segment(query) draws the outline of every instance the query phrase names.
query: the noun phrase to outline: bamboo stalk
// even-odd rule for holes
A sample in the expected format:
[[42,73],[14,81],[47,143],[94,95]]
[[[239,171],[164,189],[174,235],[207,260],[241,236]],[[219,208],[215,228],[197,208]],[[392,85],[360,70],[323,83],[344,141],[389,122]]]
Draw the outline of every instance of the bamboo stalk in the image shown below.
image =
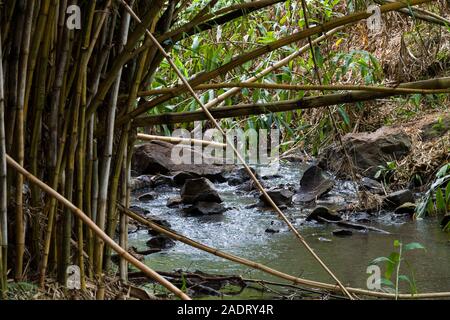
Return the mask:
[[[201,108],[207,117],[218,131],[222,134],[228,146],[230,146],[237,158],[243,165],[248,174],[262,194],[279,216],[281,220],[285,222],[289,229],[293,232],[295,236],[300,242],[320,265],[336,282],[341,289],[352,300],[354,299],[335,275],[320,258],[308,244],[273,200],[267,192],[251,169],[247,164],[243,157],[237,149],[234,144],[224,132],[216,120],[202,102],[181,72],[175,64],[172,59],[163,48],[150,31],[146,29],[147,34],[175,72],[184,85],[187,87],[192,96]],[[138,23],[142,23],[139,18],[124,0],[119,0],[122,4]]]
[[[25,142],[25,126],[24,109],[28,58],[30,46],[32,24],[33,20],[33,14],[35,6],[33,2],[27,2],[21,51],[21,62],[19,72],[20,78],[18,89],[17,120],[16,128],[17,132],[17,156],[18,162],[22,167],[24,164]],[[16,281],[21,281],[23,276],[23,259],[25,248],[25,236],[23,198],[23,188],[24,184],[22,175],[17,175],[16,184],[16,252],[15,275]]]
[[8,236],[7,206],[7,199],[8,195],[7,188],[7,177],[6,154],[5,122],[5,97],[4,82],[3,61],[2,38],[0,33],[0,292],[2,296],[5,296],[7,289],[7,275],[6,277],[7,269]]
[[191,145],[192,144],[200,144],[206,146],[223,147],[221,148],[228,146],[225,144],[212,141],[210,141],[195,139],[184,138],[172,137],[164,136],[150,135],[138,133],[137,135],[137,139],[139,140],[150,141],[162,141],[179,144],[177,143],[179,143]]
[[[36,92],[36,102],[34,110],[30,152],[31,171],[34,175],[39,176],[38,168],[39,154],[38,154],[41,141],[42,119],[46,96],[46,80],[49,62],[49,58],[51,37],[47,36],[43,41],[42,49],[40,53],[38,69],[38,76]],[[40,216],[37,212],[33,217],[32,232],[32,252],[35,258],[36,265],[39,266],[40,252],[40,245],[41,231]],[[53,28],[54,19],[56,15],[55,11],[56,7],[52,9],[47,21],[48,10],[50,1],[47,1],[41,11],[38,24],[38,28],[42,28],[39,23],[43,23],[41,20],[45,22],[40,33],[45,31],[49,36]],[[32,185],[31,189],[32,205],[35,209],[41,207],[41,203],[40,190]],[[31,90],[31,80],[34,70],[34,65],[28,69],[28,76],[30,89],[26,90]],[[30,63],[35,64],[37,57],[37,52],[35,57],[31,57]],[[25,109],[26,109],[28,100],[25,103]],[[33,44],[38,48],[38,44]],[[27,112],[24,110],[24,116]],[[39,49],[33,49],[37,51]]]
[[[116,206],[111,204],[116,202],[120,176],[122,169],[122,163],[128,137],[124,132],[122,132],[118,147],[118,151],[115,158],[115,164],[111,178],[109,170],[106,172],[107,176],[107,183],[112,177],[109,189],[109,198],[107,194],[104,200],[108,199],[109,203],[109,207],[105,206],[105,212],[107,212],[107,224],[106,228],[108,236],[113,237],[117,223]],[[118,74],[116,83],[113,87],[110,110],[111,114],[109,119],[110,131],[109,133],[111,136],[107,138],[107,145],[105,148],[109,154],[109,162],[108,166],[111,166],[112,153],[114,133],[114,125],[121,79],[123,70],[120,70]],[[128,12],[125,12],[122,19],[119,43],[119,54],[123,49],[127,41],[131,18]],[[111,256],[110,247],[105,247],[105,269],[110,270]],[[107,189],[108,191],[108,184],[104,185]],[[133,0],[130,4],[132,6],[134,2]]]
[[[244,104],[232,106],[219,107],[211,110],[211,114],[217,119],[272,113],[290,111],[295,110],[316,108],[346,103],[352,103],[373,100],[387,97],[397,95],[392,93],[359,91],[357,92],[349,92],[308,97],[298,100],[292,100],[282,101],[264,104]],[[172,113],[166,113],[159,115],[155,115],[138,118],[134,120],[133,125],[137,127],[143,127],[160,124],[170,124],[191,122],[203,120],[207,120],[208,118],[201,110],[199,111]],[[400,87],[406,86],[409,88],[432,88],[448,90],[450,87],[450,78],[447,77],[402,84]]]
[[[338,286],[331,284],[296,277],[279,271],[262,264],[237,256],[203,244],[179,234],[172,230],[167,229],[147,219],[120,205],[118,205],[119,209],[130,218],[148,227],[157,232],[195,248],[222,258],[266,273],[281,279],[287,280],[295,284],[316,288],[324,289],[336,292],[341,290]],[[450,297],[450,292],[437,292],[439,293],[405,294],[400,294],[397,296],[401,299],[417,299]],[[358,294],[382,298],[395,299],[395,294],[392,294],[361,289],[358,288],[346,287],[348,291],[354,294]]]
[[149,277],[155,280],[177,296],[184,300],[190,300],[190,297],[183,292],[150,268],[135,258],[129,253],[123,249],[112,239],[105,234],[84,212],[79,209],[67,199],[63,196],[26,170],[10,157],[6,154],[7,164],[20,174],[27,178],[32,183],[37,185],[50,196],[56,199],[67,208],[76,216],[80,218],[91,230],[114,250],[120,256],[124,258]]
[[[194,90],[199,91],[214,89],[233,88],[249,88],[266,89],[281,90],[304,91],[322,91],[326,90],[335,91],[341,90],[356,91],[361,91],[380,92],[396,94],[433,94],[450,93],[450,89],[422,89],[418,88],[396,87],[373,86],[361,85],[297,85],[287,84],[265,83],[253,83],[244,81],[246,82],[215,83],[199,85],[194,88]],[[148,96],[172,93],[177,89],[175,88],[165,88],[161,89],[156,89],[138,92],[138,97],[144,97]],[[124,94],[121,98],[127,98]]]

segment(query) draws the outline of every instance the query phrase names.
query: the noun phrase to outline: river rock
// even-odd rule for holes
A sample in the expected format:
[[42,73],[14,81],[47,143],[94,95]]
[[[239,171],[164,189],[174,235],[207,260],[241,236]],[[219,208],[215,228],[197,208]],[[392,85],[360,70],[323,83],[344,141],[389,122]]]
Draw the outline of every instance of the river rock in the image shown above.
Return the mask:
[[371,193],[378,194],[383,194],[384,192],[383,187],[381,183],[373,179],[367,177],[363,177],[360,182],[360,184],[361,188],[371,192]]
[[184,213],[189,216],[203,216],[216,215],[224,213],[227,209],[224,205],[220,203],[210,202],[204,202],[200,201],[189,207],[183,209]]
[[154,188],[161,187],[161,186],[164,187],[170,186],[168,187],[174,187],[175,185],[175,184],[171,176],[160,174],[158,174],[152,177],[152,184]]
[[[158,217],[152,216],[146,216],[146,219],[162,227],[169,229],[171,228],[171,224],[166,220],[162,219]],[[150,228],[149,227],[148,232],[149,234],[155,236],[160,234],[160,233]]]
[[330,175],[316,165],[312,165],[305,171],[300,181],[300,189],[299,189],[296,197],[296,201],[303,202],[308,202],[313,200],[317,198],[331,190],[334,185],[334,181]]
[[339,216],[328,208],[323,206],[317,206],[317,207],[313,209],[311,213],[307,216],[306,221],[310,221],[313,220],[319,222],[324,222],[319,218],[323,218],[330,221],[341,221],[341,217]]
[[167,200],[166,206],[170,208],[179,207],[183,202],[181,197],[179,196],[175,196],[177,197],[172,197]]
[[205,178],[200,178],[196,179],[190,179],[186,181],[181,190],[181,196],[183,203],[189,204],[193,204],[200,201],[205,202],[212,202],[221,203],[222,200],[214,186],[211,181]]
[[407,202],[399,206],[395,209],[394,213],[398,215],[402,215],[407,214],[412,216],[415,212],[416,208],[416,204],[409,202]]
[[196,173],[182,171],[180,172],[178,172],[174,173],[173,178],[172,178],[175,183],[177,186],[181,186],[189,179],[194,179],[199,178],[199,175],[195,174]]
[[324,149],[320,155],[320,166],[337,174],[342,177],[351,177],[350,166],[352,166],[356,172],[364,176],[373,177],[378,170],[378,166],[383,165],[394,159],[400,159],[409,153],[411,149],[411,139],[401,128],[389,127],[383,127],[372,133],[350,133],[341,138],[347,152],[351,159],[351,164],[348,160],[339,144],[334,144]]
[[153,237],[149,240],[146,243],[148,247],[155,249],[168,249],[173,247],[174,245],[175,247],[175,241],[165,236],[161,235],[156,235],[158,236]]
[[400,190],[389,194],[383,199],[383,203],[382,206],[387,209],[394,209],[401,206],[406,203],[411,202],[409,203],[414,203],[414,196],[413,194],[410,190],[406,189],[404,190]]
[[350,230],[344,229],[337,229],[333,231],[332,230],[332,234],[335,236],[342,237],[350,236],[354,233]]
[[138,197],[138,201],[143,202],[155,200],[157,198],[157,194],[155,193],[153,193],[149,192],[151,193],[146,193],[141,195]]
[[[241,185],[246,182],[251,180],[250,176],[245,168],[240,168],[238,169],[233,171],[226,177],[227,181],[230,186],[234,186]],[[258,174],[256,173],[255,169],[251,168],[250,168],[253,174],[259,178]]]
[[131,181],[130,186],[132,191],[135,191],[140,189],[149,188],[153,186],[152,176],[148,175],[140,175],[142,176],[135,177],[131,179]]
[[129,209],[133,212],[137,214],[142,216],[146,216],[146,215],[150,214],[150,211],[141,207],[133,205],[132,207],[131,205]]
[[186,172],[194,174],[198,176],[206,177],[213,181],[225,182],[225,176],[235,167],[231,165],[225,165],[223,159],[216,159],[203,157],[195,149],[188,146],[183,146],[191,155],[195,154],[202,159],[201,163],[197,164],[193,162],[193,157],[191,157],[191,163],[183,163],[177,157],[177,152],[174,148],[174,144],[160,141],[152,141],[152,142],[140,145],[135,147],[132,160],[132,173],[134,176],[143,175],[151,175],[162,174],[166,175],[177,172]]
[[[294,194],[293,192],[288,189],[274,189],[272,190],[267,190],[267,192],[277,206],[287,205],[291,205],[292,203],[292,198]],[[270,205],[269,203],[263,194],[261,194],[259,198],[264,204],[268,206]]]

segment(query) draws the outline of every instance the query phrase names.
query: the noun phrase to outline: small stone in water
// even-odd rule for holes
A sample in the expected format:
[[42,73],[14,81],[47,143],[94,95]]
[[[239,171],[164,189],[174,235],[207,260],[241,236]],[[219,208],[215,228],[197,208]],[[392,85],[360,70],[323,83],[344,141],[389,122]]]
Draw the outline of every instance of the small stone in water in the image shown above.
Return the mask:
[[344,229],[337,229],[332,232],[334,234],[332,235],[344,237],[345,236],[350,236],[354,233],[350,230]]

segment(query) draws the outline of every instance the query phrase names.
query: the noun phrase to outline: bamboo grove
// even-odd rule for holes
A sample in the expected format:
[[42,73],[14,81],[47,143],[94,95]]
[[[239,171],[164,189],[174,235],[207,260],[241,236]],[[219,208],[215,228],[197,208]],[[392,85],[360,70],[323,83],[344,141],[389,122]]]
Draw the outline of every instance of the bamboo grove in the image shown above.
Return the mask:
[[[210,0],[188,20],[183,13],[192,2],[185,0],[128,0],[128,4],[141,19],[141,24],[135,21],[120,1],[22,0],[3,0],[0,4],[0,241],[1,248],[0,265],[1,290],[5,293],[8,277],[18,281],[37,279],[43,287],[48,276],[56,277],[62,285],[67,281],[67,266],[74,264],[80,266],[82,290],[86,287],[86,279],[99,283],[112,266],[112,244],[92,230],[102,230],[109,238],[116,239],[122,248],[127,248],[128,218],[116,205],[126,208],[130,206],[130,185],[131,159],[138,127],[207,119],[200,112],[181,115],[144,116],[149,110],[187,92],[187,86],[181,85],[152,93],[149,99],[137,99],[144,95],[165,58],[146,33],[149,29],[168,52],[179,41],[285,1],[281,0],[260,0],[214,9],[219,0]],[[221,118],[290,110],[304,107],[315,108],[343,102],[353,102],[425,90],[448,91],[450,79],[408,84],[401,89],[369,90],[342,96],[336,95],[318,97],[321,101],[283,102],[269,106],[241,106],[213,109],[212,114]],[[314,44],[326,37],[328,33],[367,18],[371,14],[361,11],[297,32],[235,57],[214,70],[199,74],[188,81],[192,87],[207,86],[210,82],[244,64],[278,49],[314,36]],[[24,181],[24,172],[16,171],[20,166],[66,198],[74,207],[67,206],[35,184]],[[427,0],[387,3],[380,8],[383,13],[431,1]],[[68,22],[73,4],[80,8],[80,27],[70,28]],[[122,257],[119,267],[121,280],[127,280],[128,260]],[[85,218],[73,214],[77,208],[97,225],[88,229]],[[7,166],[7,155],[13,158],[18,167]],[[242,84],[231,85],[230,95],[237,92]]]

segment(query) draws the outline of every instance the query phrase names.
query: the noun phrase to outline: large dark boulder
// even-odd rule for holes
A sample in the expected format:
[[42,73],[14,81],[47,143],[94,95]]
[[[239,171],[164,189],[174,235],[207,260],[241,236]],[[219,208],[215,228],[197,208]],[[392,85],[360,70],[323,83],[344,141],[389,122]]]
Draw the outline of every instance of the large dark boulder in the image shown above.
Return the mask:
[[401,206],[406,203],[414,203],[415,201],[413,193],[410,190],[406,189],[405,190],[401,190],[388,194],[383,200],[383,207],[389,209],[394,209]]
[[222,200],[214,186],[211,181],[205,178],[200,178],[196,179],[191,179],[187,180],[181,189],[180,193],[183,203],[189,204],[193,204],[201,201],[204,202],[212,202],[221,203]]
[[[267,191],[268,194],[275,203],[278,206],[283,205],[287,205],[287,206],[292,204],[292,198],[294,194],[293,192],[288,189],[284,189],[276,188],[278,189],[268,190]],[[268,201],[262,193],[259,198],[266,206],[270,205]]]
[[333,178],[327,173],[319,167],[315,165],[312,165],[305,171],[300,181],[300,189],[299,189],[296,197],[296,201],[303,202],[308,202],[314,200],[324,194],[331,190],[335,183]]
[[340,144],[336,143],[323,150],[320,155],[320,166],[337,174],[342,177],[351,177],[350,167],[352,166],[356,172],[364,176],[373,177],[378,170],[378,166],[387,164],[387,162],[400,159],[409,153],[411,149],[411,139],[401,128],[383,127],[372,133],[353,133],[345,135],[342,139],[343,144],[351,160],[350,163],[343,151]]
[[[190,163],[184,163],[178,159],[174,158],[173,154],[177,155],[177,149],[174,150],[174,145],[170,143],[159,141],[154,141],[137,146],[134,151],[132,161],[132,172],[134,176],[143,175],[151,175],[160,174],[167,175],[179,172],[183,172],[194,175],[208,178],[213,181],[225,182],[225,175],[235,167],[231,165],[225,165],[223,159],[204,158],[196,149],[185,146],[187,153],[192,155]],[[201,163],[197,164],[193,162],[194,154],[202,159]],[[178,177],[176,182],[180,181],[178,178],[183,179]]]

